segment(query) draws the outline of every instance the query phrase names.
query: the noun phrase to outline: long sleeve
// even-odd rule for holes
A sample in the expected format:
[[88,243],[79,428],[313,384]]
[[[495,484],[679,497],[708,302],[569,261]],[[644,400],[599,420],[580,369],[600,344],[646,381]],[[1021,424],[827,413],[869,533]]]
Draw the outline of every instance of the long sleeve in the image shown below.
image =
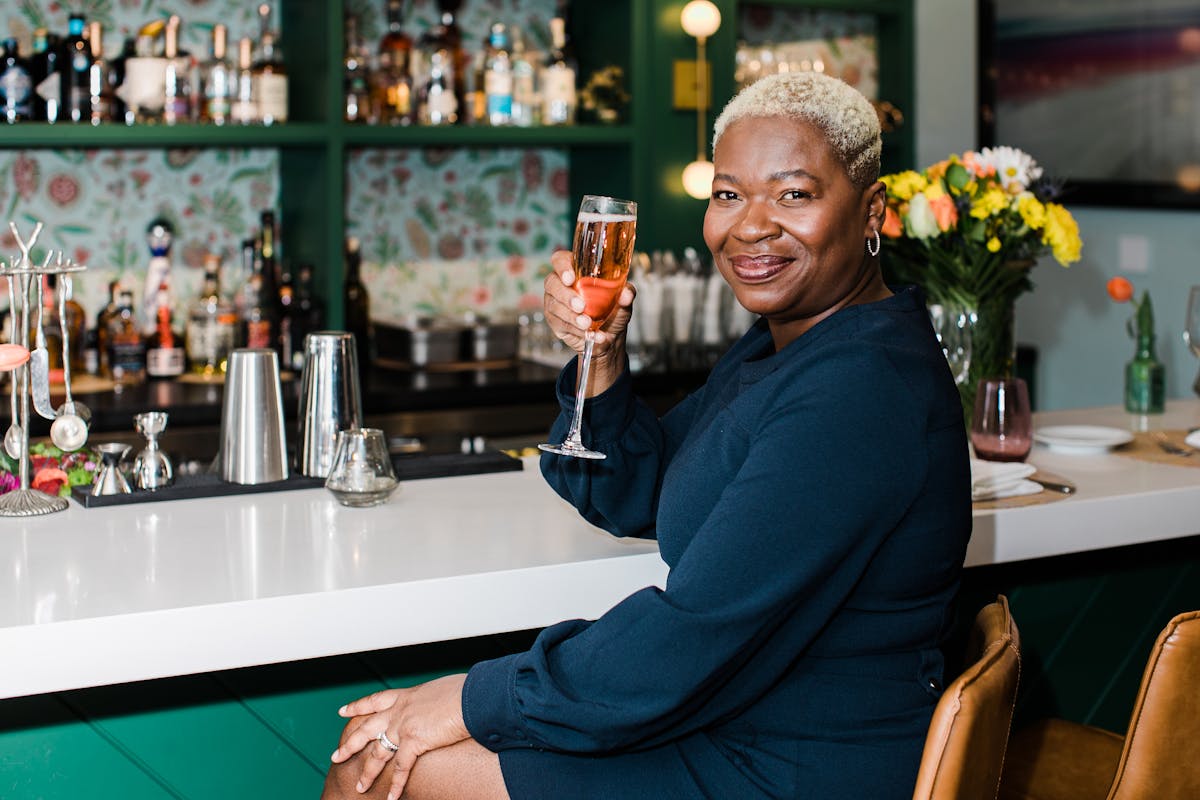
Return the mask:
[[[628,368],[607,391],[586,401],[584,416],[584,441],[590,447],[604,453],[607,457],[599,462],[547,454],[542,455],[540,464],[543,475],[560,496],[572,503],[587,521],[617,535],[653,538],[660,485],[665,468],[688,427],[696,396],[689,396],[661,420],[633,394],[632,380]],[[565,366],[556,385],[561,411],[550,432],[549,440],[557,442],[566,437],[574,407],[577,359]]]
[[[646,747],[731,719],[761,698],[821,634],[856,587],[877,552],[921,491],[929,466],[925,410],[892,360],[883,351],[846,344],[827,348],[805,370],[750,386],[734,380],[730,395],[712,401],[704,426],[709,436],[679,442],[675,453],[688,468],[668,471],[658,483],[660,515],[687,529],[683,546],[662,548],[672,568],[664,591],[650,587],[634,593],[593,623],[571,621],[546,629],[529,651],[474,666],[464,688],[463,715],[473,736],[490,748],[536,747],[591,754]],[[638,469],[633,458],[614,460],[613,467]]]

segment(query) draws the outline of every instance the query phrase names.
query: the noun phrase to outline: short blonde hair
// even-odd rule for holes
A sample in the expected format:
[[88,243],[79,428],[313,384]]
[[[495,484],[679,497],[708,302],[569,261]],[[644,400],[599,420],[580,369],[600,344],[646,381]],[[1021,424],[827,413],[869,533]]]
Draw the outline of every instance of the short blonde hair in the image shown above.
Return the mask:
[[880,169],[881,140],[879,119],[874,107],[860,92],[838,79],[816,72],[805,71],[774,74],[760,79],[741,91],[729,101],[715,122],[713,144],[714,149],[729,125],[744,118],[781,117],[805,121],[821,129],[854,185],[864,188],[877,180]]

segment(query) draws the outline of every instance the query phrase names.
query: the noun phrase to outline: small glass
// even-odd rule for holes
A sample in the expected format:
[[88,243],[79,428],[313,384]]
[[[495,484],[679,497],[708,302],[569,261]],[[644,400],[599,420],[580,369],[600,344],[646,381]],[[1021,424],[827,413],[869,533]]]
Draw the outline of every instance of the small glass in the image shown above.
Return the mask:
[[970,434],[977,458],[993,461],[1023,461],[1029,454],[1032,444],[1032,414],[1026,382],[1016,377],[984,379],[979,381],[976,396]]
[[[1193,355],[1200,359],[1200,284],[1190,288],[1185,327],[1183,337]],[[1193,391],[1200,396],[1200,372],[1193,385]]]
[[374,428],[354,428],[338,432],[333,459],[325,485],[342,505],[353,507],[369,507],[379,505],[385,502],[398,485],[386,440],[382,430]]

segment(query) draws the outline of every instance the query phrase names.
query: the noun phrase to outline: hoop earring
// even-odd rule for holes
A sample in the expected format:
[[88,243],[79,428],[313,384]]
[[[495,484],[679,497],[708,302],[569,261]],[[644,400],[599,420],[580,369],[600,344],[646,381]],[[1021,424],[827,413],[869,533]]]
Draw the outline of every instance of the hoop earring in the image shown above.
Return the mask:
[[872,248],[870,239],[867,240],[866,247],[868,253],[871,257],[875,257],[879,255],[881,248],[881,237],[879,232],[876,228],[874,235],[875,246]]

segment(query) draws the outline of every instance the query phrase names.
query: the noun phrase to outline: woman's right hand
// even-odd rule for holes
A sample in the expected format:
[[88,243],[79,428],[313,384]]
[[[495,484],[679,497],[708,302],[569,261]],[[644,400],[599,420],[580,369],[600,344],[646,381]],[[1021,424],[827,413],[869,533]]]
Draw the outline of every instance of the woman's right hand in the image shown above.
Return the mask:
[[[559,250],[551,255],[552,270],[545,278],[544,310],[546,322],[557,337],[577,353],[582,353],[585,342],[585,335],[593,320],[583,313],[585,301],[572,288],[576,278],[571,251]],[[588,396],[600,393],[614,382],[624,369],[626,329],[631,318],[636,289],[628,282],[621,292],[616,310],[600,329],[595,333]]]

